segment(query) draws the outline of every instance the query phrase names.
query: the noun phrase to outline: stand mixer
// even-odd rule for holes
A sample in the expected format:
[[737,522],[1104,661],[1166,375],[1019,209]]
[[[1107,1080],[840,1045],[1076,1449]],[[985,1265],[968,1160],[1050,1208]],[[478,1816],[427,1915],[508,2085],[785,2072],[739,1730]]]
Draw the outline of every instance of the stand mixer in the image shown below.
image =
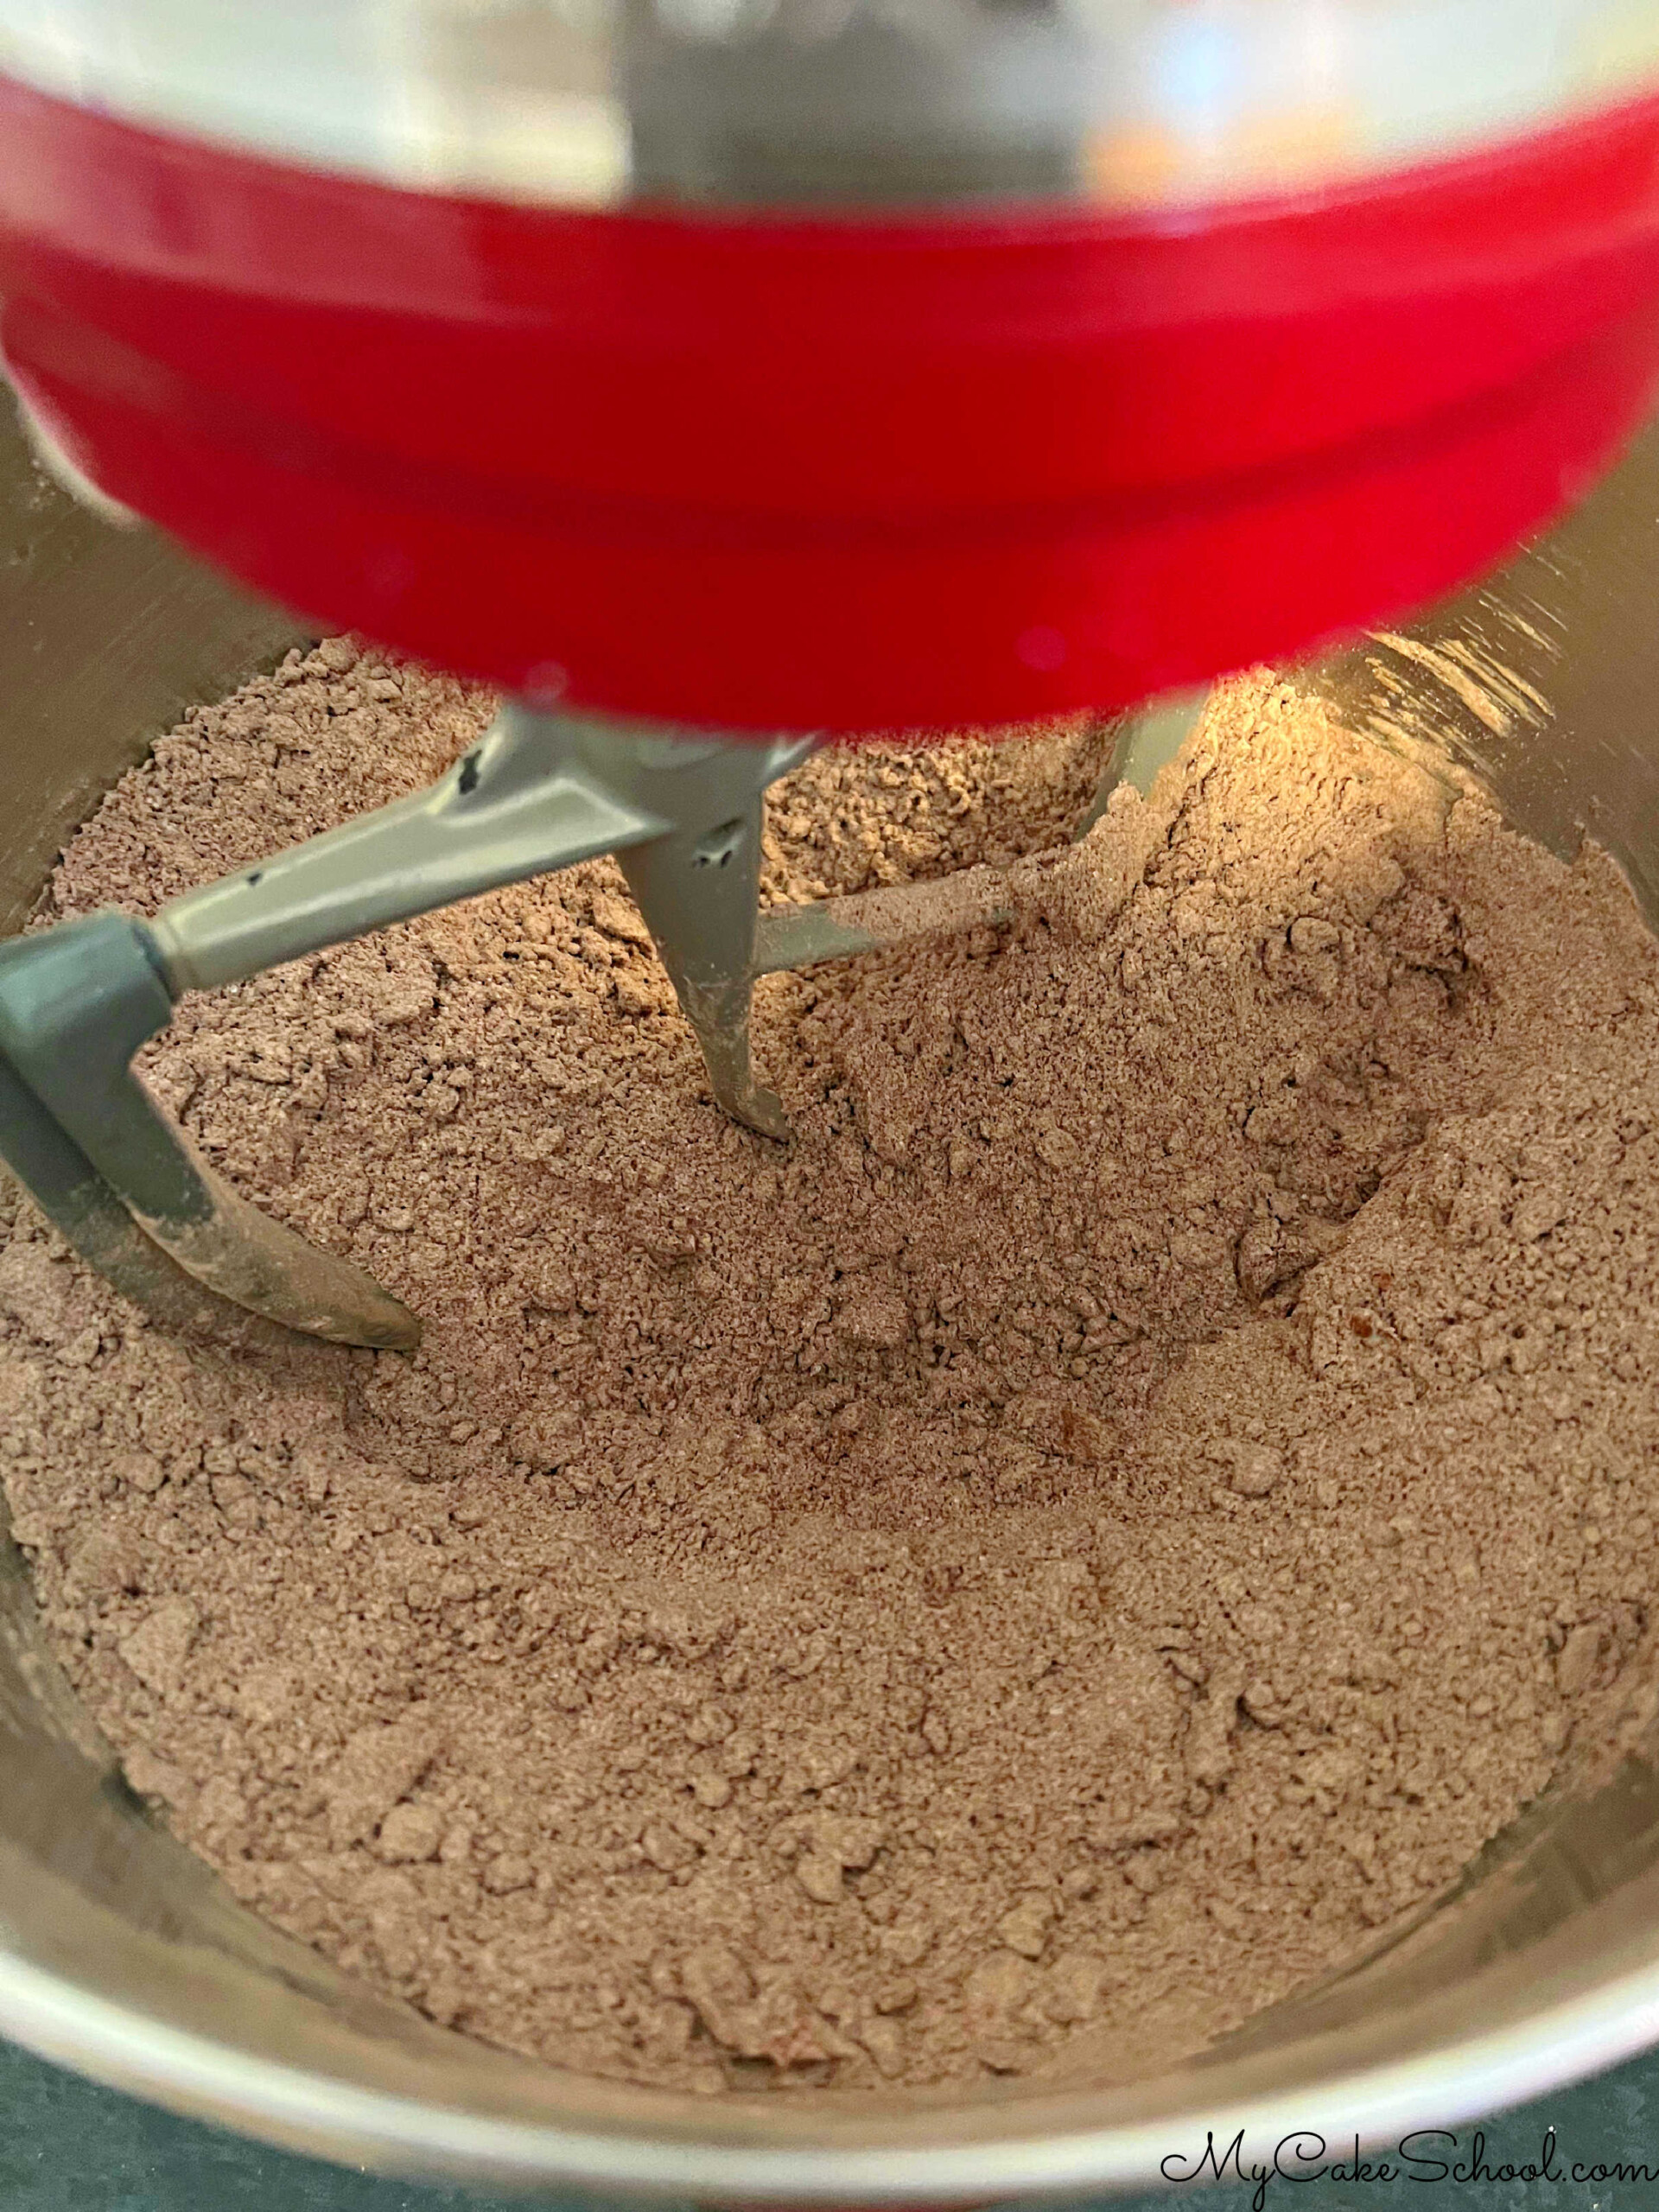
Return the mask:
[[787,1135],[782,1108],[750,1067],[747,1006],[756,976],[995,916],[995,880],[757,913],[762,793],[823,734],[1003,724],[1082,707],[1117,710],[1421,602],[1486,563],[1587,485],[1641,414],[1659,368],[1659,10],[1583,0],[1517,10],[1496,0],[374,0],[226,13],[173,0],[0,0],[0,271],[6,359],[43,445],[69,473],[288,602],[499,687],[507,701],[489,734],[433,788],[136,920],[104,914],[18,940],[0,954],[0,1150],[70,1241],[132,1297],[176,1319],[206,1290],[294,1327],[348,1344],[410,1345],[419,1324],[378,1284],[257,1213],[197,1159],[129,1067],[177,1000],[448,902],[604,852],[615,852],[700,1044],[717,1103],[769,1137]]

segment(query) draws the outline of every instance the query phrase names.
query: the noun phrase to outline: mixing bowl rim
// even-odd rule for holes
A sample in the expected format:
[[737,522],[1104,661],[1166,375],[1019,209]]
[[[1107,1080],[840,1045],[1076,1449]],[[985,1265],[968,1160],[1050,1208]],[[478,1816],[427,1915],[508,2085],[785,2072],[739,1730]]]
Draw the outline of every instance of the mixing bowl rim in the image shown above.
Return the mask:
[[1255,2158],[1292,2133],[1313,2129],[1337,2145],[1389,2141],[1407,2132],[1487,2116],[1598,2072],[1659,2041],[1659,1960],[1510,2024],[1319,2083],[1294,2108],[1283,2093],[1236,2101],[1207,2113],[997,2141],[924,2145],[756,2145],[679,2133],[597,2130],[474,2114],[251,2056],[86,1992],[60,1976],[12,1956],[0,1959],[0,2031],[38,2054],[112,2088],[289,2148],[407,2177],[492,2178],[507,2186],[551,2183],[664,2196],[716,2193],[780,2202],[1005,2200],[1019,2195],[1160,2183],[1163,2159],[1202,2152],[1201,2129],[1224,2146],[1242,2129]]

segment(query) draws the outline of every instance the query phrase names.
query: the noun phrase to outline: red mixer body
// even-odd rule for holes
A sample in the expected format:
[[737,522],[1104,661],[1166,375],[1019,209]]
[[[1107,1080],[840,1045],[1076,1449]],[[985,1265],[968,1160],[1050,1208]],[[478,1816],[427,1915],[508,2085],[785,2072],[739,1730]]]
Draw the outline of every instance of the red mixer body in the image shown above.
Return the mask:
[[576,213],[392,188],[145,130],[0,80],[0,278],[7,362],[42,419],[95,481],[238,575],[312,615],[541,699],[738,729],[942,728],[1129,702],[1389,615],[1466,578],[1575,496],[1641,415],[1659,368],[1659,100],[1647,99],[1482,152],[1323,193],[1174,214],[1039,212],[882,219]]

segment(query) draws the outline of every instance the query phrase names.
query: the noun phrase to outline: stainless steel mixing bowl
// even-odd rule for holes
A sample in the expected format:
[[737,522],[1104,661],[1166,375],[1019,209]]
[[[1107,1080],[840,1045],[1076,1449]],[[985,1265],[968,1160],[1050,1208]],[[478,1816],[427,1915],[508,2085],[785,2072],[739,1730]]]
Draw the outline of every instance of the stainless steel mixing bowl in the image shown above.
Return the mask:
[[[380,2169],[624,2195],[877,2201],[993,2197],[1141,2183],[1243,2128],[1253,2156],[1295,2129],[1372,2141],[1481,2113],[1586,2073],[1659,2037],[1659,1771],[1634,1757],[1594,1796],[1535,1806],[1457,1888],[1354,1967],[1264,2013],[1198,2058],[1114,2090],[995,2084],[918,2101],[794,2094],[713,2101],[600,2083],[484,2048],[372,1994],[252,1916],[136,1802],[47,1654],[16,1553],[0,1566],[0,2031],[95,2076],[270,2139]],[[1474,773],[1523,828],[1566,852],[1587,824],[1625,866],[1651,919],[1659,914],[1659,428],[1573,519],[1494,580],[1403,631],[1329,661],[1313,676],[1356,728]],[[219,696],[291,641],[294,625],[233,594],[147,533],[117,530],[72,505],[36,471],[9,424],[0,436],[0,926],[24,915],[67,830],[188,702]]]

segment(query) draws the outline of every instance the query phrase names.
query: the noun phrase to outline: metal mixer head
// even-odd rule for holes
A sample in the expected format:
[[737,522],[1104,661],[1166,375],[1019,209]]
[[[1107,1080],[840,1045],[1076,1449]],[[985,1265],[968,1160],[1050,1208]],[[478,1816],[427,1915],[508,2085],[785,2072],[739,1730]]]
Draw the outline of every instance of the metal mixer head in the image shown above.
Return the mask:
[[987,868],[930,885],[758,912],[764,790],[812,749],[812,737],[757,744],[556,716],[509,704],[480,742],[431,787],[172,901],[147,923],[110,911],[22,938],[0,950],[0,1154],[68,1241],[126,1294],[174,1324],[200,1308],[203,1289],[264,1318],[336,1343],[412,1348],[419,1319],[371,1277],[263,1214],[217,1176],[151,1098],[130,1064],[187,990],[212,988],[445,905],[608,852],[615,854],[702,1049],[715,1103],[769,1138],[789,1134],[781,1102],[754,1077],[748,1035],[754,977],[992,918],[1001,911],[1001,885]]

